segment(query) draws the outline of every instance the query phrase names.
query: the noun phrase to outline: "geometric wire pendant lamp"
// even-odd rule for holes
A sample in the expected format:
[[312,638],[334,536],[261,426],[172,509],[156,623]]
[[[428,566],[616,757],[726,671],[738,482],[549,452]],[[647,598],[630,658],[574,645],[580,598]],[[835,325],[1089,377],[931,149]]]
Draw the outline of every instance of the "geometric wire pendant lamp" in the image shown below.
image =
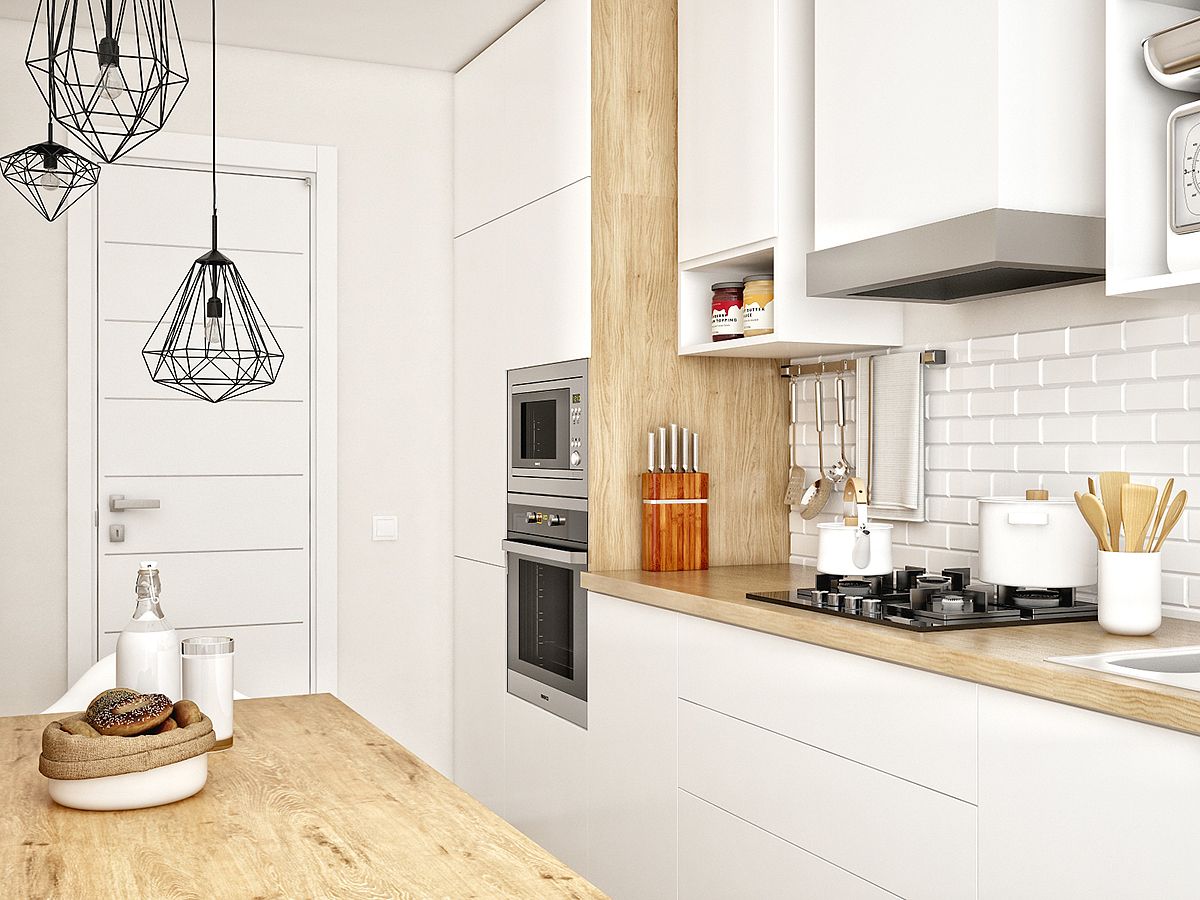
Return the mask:
[[[53,0],[41,0],[25,62],[46,103],[56,110],[56,120],[89,147],[102,161],[111,163],[161,129],[189,81],[172,0],[65,0],[60,16],[53,13]],[[40,56],[40,48],[48,44],[52,49],[47,57]],[[47,40],[38,40],[45,28]]]
[[[90,190],[98,182],[99,166],[55,141],[53,133],[54,98],[51,93],[47,140],[0,157],[0,172],[48,221],[52,221]],[[52,59],[56,56],[53,34],[47,29],[48,58]],[[54,19],[54,0],[47,0],[48,19]]]
[[215,0],[212,1],[213,46],[212,249],[194,262],[141,352],[153,381],[214,403],[266,387],[275,382],[285,355],[233,262],[218,250],[217,184],[216,177],[216,53]]

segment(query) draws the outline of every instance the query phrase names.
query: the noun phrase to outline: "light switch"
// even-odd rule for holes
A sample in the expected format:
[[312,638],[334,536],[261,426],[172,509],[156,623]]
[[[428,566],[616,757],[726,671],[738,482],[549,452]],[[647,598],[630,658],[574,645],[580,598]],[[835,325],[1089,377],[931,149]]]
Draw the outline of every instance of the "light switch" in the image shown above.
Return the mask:
[[372,539],[375,541],[393,541],[398,540],[398,516],[374,516],[372,520]]

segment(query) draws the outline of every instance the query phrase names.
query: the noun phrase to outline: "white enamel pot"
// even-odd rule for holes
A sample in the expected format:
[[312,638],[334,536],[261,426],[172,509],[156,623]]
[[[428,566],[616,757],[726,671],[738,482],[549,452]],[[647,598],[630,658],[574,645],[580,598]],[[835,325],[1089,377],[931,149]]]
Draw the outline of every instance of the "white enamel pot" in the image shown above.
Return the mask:
[[818,545],[817,568],[822,573],[838,575],[883,575],[892,573],[892,524],[869,523],[862,528],[858,526],[830,523],[817,525]]
[[1013,497],[979,498],[979,578],[986,583],[1016,587],[1064,588],[1094,585],[1097,581],[1097,541],[1072,499],[1031,500]]

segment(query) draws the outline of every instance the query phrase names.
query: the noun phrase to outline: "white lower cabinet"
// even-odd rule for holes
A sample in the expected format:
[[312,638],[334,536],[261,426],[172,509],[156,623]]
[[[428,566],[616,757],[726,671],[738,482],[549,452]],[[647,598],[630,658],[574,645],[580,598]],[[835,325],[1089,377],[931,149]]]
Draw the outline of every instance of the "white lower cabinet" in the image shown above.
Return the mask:
[[588,877],[597,887],[617,900],[667,900],[676,896],[676,776],[677,640],[678,614],[590,592],[589,596],[588,803],[589,838]]
[[[894,895],[758,827],[684,791],[679,791],[678,803],[679,900],[762,900],[766,898],[788,898],[792,900],[890,900]],[[858,835],[850,835],[849,840],[858,840]]]
[[504,817],[514,826],[579,874],[588,878],[587,731],[522,699],[505,694],[504,772]]
[[1200,737],[996,689],[980,687],[979,794],[979,900],[1127,900],[1131,898],[1200,898],[1200,856],[1196,851],[1196,825],[1200,801]]
[[454,780],[458,785],[498,814],[504,816],[504,703],[506,695],[506,573],[504,568],[467,559],[454,558]]
[[908,900],[958,900],[975,895],[976,809],[973,805],[724,714],[681,700],[679,706],[679,788]]

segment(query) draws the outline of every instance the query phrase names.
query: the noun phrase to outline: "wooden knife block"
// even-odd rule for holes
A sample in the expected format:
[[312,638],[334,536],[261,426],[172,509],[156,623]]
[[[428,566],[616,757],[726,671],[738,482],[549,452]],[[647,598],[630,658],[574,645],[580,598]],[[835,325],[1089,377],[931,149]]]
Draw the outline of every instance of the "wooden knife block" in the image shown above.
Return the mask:
[[642,569],[648,571],[675,571],[708,569],[708,473],[648,473],[642,473]]

